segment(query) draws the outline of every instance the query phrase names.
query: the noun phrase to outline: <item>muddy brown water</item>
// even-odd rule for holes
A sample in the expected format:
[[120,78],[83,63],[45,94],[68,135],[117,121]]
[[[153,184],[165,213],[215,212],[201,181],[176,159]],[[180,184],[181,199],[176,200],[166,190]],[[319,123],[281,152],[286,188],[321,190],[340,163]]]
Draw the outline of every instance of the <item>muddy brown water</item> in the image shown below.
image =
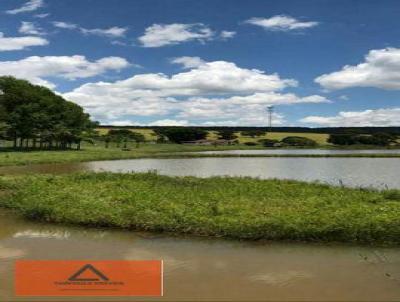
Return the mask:
[[[14,297],[13,271],[14,261],[18,259],[89,260],[114,259],[125,260],[164,259],[164,296],[161,300],[171,301],[196,300],[228,301],[233,300],[250,301],[254,300],[263,301],[333,301],[400,301],[400,249],[393,247],[374,247],[347,245],[335,245],[291,243],[246,242],[190,237],[175,237],[164,235],[111,230],[87,229],[36,223],[24,220],[0,209],[0,301],[40,301],[55,300],[43,298],[22,299]],[[109,299],[98,298],[94,301],[112,300],[119,301],[128,301],[136,299]],[[74,298],[61,300],[85,301],[94,299]]]
[[[21,299],[14,296],[13,271],[14,261],[18,259],[67,260],[93,260],[110,259],[123,260],[164,259],[164,297],[159,300],[172,301],[353,301],[400,301],[400,247],[376,247],[334,244],[247,242],[191,237],[184,237],[113,230],[88,229],[37,223],[24,220],[4,210],[0,210],[0,301],[55,301],[43,298]],[[304,180],[326,180],[334,183],[336,176],[347,176],[346,181],[353,186],[378,186],[381,181],[399,189],[399,159],[334,158],[324,159],[312,158],[196,158],[192,159],[149,159],[80,163],[56,165],[39,165],[0,168],[0,174],[39,173],[66,173],[82,171],[106,171],[119,172],[156,170],[169,175],[192,175],[204,177],[215,175],[239,175],[268,177],[293,178]],[[81,298],[69,299],[63,298],[68,301],[111,301],[105,298],[87,299]],[[144,300],[121,298],[112,301]]]

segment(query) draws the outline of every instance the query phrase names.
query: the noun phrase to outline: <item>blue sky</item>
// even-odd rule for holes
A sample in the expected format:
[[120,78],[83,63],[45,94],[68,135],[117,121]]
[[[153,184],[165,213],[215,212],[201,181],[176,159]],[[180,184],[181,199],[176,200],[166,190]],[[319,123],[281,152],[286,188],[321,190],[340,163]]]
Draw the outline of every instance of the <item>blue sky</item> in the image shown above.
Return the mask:
[[56,0],[0,0],[0,75],[13,75],[48,87],[79,104],[96,119],[104,124],[125,125],[224,125],[261,126],[267,124],[265,110],[268,105],[275,105],[274,125],[291,126],[387,126],[400,124],[400,3],[396,1],[345,0],[341,1],[315,0],[276,1],[154,0]]

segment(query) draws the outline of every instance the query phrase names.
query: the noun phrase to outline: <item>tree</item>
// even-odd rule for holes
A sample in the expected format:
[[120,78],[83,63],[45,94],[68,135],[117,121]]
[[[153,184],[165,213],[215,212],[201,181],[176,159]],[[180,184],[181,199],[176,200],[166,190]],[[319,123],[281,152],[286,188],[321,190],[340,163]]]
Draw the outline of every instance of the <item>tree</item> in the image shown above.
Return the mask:
[[396,143],[397,136],[392,134],[386,133],[378,132],[371,135],[367,134],[350,133],[348,134],[331,134],[327,142],[337,145],[352,145],[359,144],[368,145],[387,146],[393,143]]
[[187,141],[192,141],[196,140],[205,139],[207,135],[207,131],[199,128],[181,127],[164,127],[166,128],[161,128],[157,129],[157,132],[156,132],[159,137],[166,138],[171,142],[180,144],[181,143]]
[[312,147],[317,145],[317,143],[313,140],[305,137],[291,136],[289,137],[283,138],[281,142],[286,145],[291,146],[303,146]]
[[242,136],[248,136],[253,138],[261,136],[263,136],[267,133],[266,132],[265,130],[248,130],[244,131],[241,131]]
[[14,147],[25,148],[29,147],[36,148],[38,139],[40,148],[44,147],[51,148],[57,147],[63,149],[70,148],[73,143],[77,144],[77,148],[80,149],[80,143],[86,132],[90,132],[96,125],[79,105],[67,101],[47,88],[29,83],[28,81],[16,79],[12,77],[0,77],[0,123],[7,124],[6,139],[13,141]]
[[136,143],[136,147],[138,148],[140,143],[145,142],[145,138],[143,134],[131,131],[132,130],[126,129],[112,129],[108,131],[108,133],[105,138],[106,144],[106,148],[108,148],[108,144],[111,140],[117,143],[117,147],[119,147],[121,143],[124,143],[123,147],[126,148],[129,141],[135,141]]
[[233,130],[228,129],[225,129],[218,131],[218,138],[220,139],[229,140],[233,140],[237,138],[237,136]]
[[327,141],[332,144],[339,145],[351,145],[356,144],[358,143],[357,138],[356,140],[357,135],[351,134],[330,134],[330,135]]
[[275,144],[279,144],[279,140],[273,139],[261,139],[257,141],[262,144],[265,147],[273,147],[277,145]]

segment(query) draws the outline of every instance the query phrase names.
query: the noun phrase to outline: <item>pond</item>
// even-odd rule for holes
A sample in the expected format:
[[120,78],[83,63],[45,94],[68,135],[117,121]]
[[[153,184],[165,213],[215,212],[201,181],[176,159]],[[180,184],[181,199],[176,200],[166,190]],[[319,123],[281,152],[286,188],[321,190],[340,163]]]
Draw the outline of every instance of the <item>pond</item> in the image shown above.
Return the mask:
[[[13,264],[16,259],[76,260],[89,259],[93,260],[110,259],[133,260],[164,259],[164,300],[188,300],[203,299],[216,300],[220,299],[248,301],[253,300],[305,300],[309,301],[334,300],[348,300],[379,301],[398,300],[400,296],[400,249],[387,247],[366,247],[343,245],[325,245],[294,243],[242,242],[216,239],[173,237],[166,235],[105,230],[76,228],[30,222],[14,216],[5,210],[0,210],[0,296],[3,301],[13,301]],[[87,301],[87,299],[79,298],[74,301]],[[53,300],[42,298],[39,301]]]
[[361,154],[400,154],[400,149],[367,149],[353,150],[331,149],[264,149],[262,150],[233,150],[213,151],[209,151],[193,152],[191,153],[204,154],[224,154],[247,155],[263,155],[261,154],[270,155],[322,155]]
[[400,159],[396,158],[289,158],[248,157],[217,158],[204,158],[162,159],[146,159],[99,161],[80,163],[34,165],[27,166],[0,167],[0,174],[37,173],[64,173],[88,171],[134,172],[142,172],[154,170],[161,174],[177,176],[196,176],[200,177],[219,176],[245,176],[256,177],[265,179],[269,178],[292,179],[306,181],[318,181],[335,185],[343,185],[351,187],[371,187],[380,189],[389,188],[395,188],[400,189]]

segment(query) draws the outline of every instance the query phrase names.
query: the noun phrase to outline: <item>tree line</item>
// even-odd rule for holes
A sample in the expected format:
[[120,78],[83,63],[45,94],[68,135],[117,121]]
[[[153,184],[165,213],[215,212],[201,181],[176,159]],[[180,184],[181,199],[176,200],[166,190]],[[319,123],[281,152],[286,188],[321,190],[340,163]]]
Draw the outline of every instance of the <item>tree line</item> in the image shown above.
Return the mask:
[[32,148],[35,149],[65,149],[70,148],[75,144],[77,149],[80,149],[81,140],[82,142],[98,124],[90,120],[90,116],[78,105],[72,102],[66,100],[49,89],[41,86],[31,84],[27,81],[17,79],[13,77],[6,76],[0,78],[0,139],[12,141],[12,147],[22,149]]

